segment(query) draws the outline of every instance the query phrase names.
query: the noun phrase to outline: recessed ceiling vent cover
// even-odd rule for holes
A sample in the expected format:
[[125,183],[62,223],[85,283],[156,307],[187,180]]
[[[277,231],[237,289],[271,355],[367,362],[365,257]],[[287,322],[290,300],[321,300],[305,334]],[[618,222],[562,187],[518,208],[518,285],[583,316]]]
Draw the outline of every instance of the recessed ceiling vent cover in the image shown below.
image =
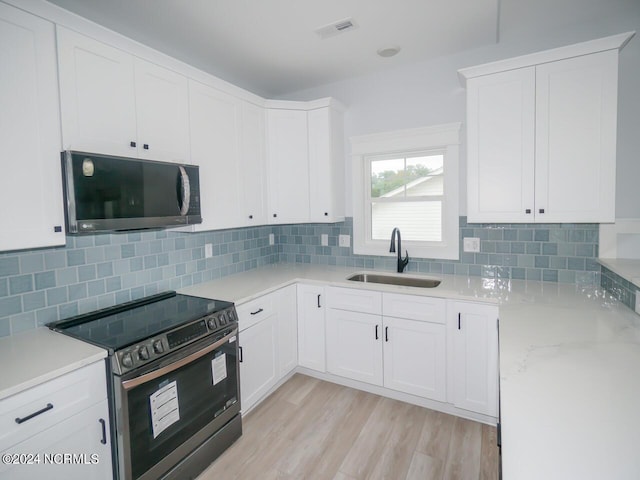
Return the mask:
[[356,22],[351,18],[346,18],[318,28],[315,31],[321,39],[324,39],[356,29],[358,26]]

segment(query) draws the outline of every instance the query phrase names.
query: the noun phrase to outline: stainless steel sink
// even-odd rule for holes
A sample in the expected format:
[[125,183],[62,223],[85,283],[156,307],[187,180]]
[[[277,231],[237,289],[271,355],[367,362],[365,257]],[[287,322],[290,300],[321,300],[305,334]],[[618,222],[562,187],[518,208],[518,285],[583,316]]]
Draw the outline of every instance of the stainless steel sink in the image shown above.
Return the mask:
[[382,284],[406,286],[424,288],[433,288],[438,286],[441,282],[440,280],[424,278],[409,277],[381,274],[360,273],[348,276],[346,280],[367,283],[375,283]]

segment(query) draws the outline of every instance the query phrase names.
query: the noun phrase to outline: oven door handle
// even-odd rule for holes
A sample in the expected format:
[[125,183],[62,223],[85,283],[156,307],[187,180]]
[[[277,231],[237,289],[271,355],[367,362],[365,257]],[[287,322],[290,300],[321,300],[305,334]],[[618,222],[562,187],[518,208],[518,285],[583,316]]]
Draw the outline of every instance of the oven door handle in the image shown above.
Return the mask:
[[178,369],[198,359],[226,343],[233,337],[237,335],[237,329],[235,329],[227,335],[216,342],[170,364],[156,370],[122,382],[122,386],[125,390],[129,390],[137,386],[141,385]]

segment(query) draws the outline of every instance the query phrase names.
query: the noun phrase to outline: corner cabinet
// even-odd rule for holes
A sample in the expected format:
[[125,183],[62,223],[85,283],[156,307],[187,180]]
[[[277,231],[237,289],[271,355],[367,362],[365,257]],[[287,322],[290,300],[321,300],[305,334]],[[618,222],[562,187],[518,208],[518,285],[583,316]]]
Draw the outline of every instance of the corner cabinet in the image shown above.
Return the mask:
[[65,245],[64,222],[60,160],[60,129],[56,66],[55,31],[52,23],[0,2],[0,53],[2,73],[0,77],[0,139],[3,151],[2,158],[4,173],[0,178],[0,199],[4,207],[0,210],[0,251],[14,250],[61,245]]
[[298,343],[298,362],[300,366],[321,372],[326,372],[325,333],[325,313],[326,307],[325,286],[298,284],[297,291],[297,305],[298,323],[297,327]]
[[331,98],[309,102],[269,101],[267,111],[267,152],[269,205],[268,220],[270,224],[302,223],[333,223],[344,220],[344,176],[343,107]]
[[456,407],[494,417],[498,417],[498,306],[457,301],[450,301],[448,307],[448,331],[450,375],[449,381],[452,388],[450,399]]
[[116,155],[186,163],[189,159],[189,118],[187,77],[65,28],[58,26],[57,32],[63,148]]
[[615,217],[615,183],[618,50],[630,39],[630,33],[462,70],[458,73],[467,87],[467,214],[469,222],[531,223],[536,222],[613,222]]

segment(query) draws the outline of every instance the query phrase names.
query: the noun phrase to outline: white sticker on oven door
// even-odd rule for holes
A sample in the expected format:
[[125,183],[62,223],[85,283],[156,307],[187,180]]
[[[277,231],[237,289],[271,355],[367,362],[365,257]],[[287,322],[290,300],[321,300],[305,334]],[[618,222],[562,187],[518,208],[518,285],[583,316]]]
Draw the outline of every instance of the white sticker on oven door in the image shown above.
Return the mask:
[[170,426],[175,423],[180,419],[177,385],[176,381],[172,381],[149,396],[153,435],[154,439]]
[[213,384],[215,385],[223,380],[227,378],[226,354],[222,354],[212,359],[212,372]]

